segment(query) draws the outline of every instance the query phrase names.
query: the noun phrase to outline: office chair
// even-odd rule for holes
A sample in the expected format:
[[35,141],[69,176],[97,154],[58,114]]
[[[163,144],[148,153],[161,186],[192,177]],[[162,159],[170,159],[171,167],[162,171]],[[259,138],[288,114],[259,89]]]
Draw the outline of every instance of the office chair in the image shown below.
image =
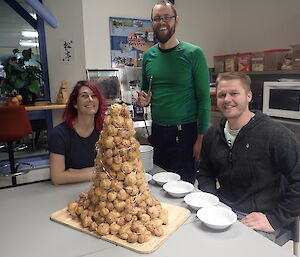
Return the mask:
[[[0,142],[7,143],[7,150],[9,157],[9,164],[1,165],[0,168],[10,168],[9,171],[5,170],[0,172],[0,176],[11,176],[13,186],[17,186],[16,176],[20,175],[24,173],[29,172],[29,170],[33,168],[33,165],[28,163],[15,163],[14,154],[13,142],[18,141],[22,139],[32,132],[32,128],[29,120],[28,115],[24,107],[25,106],[0,106]],[[24,166],[30,168],[19,170],[19,168]]]
[[282,246],[290,240],[294,241],[293,242],[293,252],[295,256],[299,257],[299,217],[297,217],[290,225],[285,228],[281,229],[279,235],[276,237],[275,242],[277,244],[281,246]]

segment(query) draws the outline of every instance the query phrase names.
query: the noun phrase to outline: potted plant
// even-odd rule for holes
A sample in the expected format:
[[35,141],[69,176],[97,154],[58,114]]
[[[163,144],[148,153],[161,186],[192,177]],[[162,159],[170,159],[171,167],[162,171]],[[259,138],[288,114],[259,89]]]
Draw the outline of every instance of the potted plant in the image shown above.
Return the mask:
[[[41,87],[40,87],[42,75],[42,70],[37,66],[26,64],[32,57],[32,52],[31,48],[22,51],[22,56],[18,58],[16,54],[19,53],[19,49],[13,49],[13,56],[9,57],[3,64],[5,73],[5,77],[1,84],[2,92],[9,94],[19,94],[23,96],[22,104],[33,104],[39,95],[41,91]],[[41,63],[37,61],[39,65]]]

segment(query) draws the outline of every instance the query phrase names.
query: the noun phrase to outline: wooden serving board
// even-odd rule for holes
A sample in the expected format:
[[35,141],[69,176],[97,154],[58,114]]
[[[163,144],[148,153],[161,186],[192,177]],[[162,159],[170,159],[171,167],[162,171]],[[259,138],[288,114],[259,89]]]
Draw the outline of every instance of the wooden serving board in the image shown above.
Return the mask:
[[174,232],[184,223],[191,214],[189,210],[185,208],[164,203],[162,203],[162,207],[168,210],[168,224],[163,226],[164,231],[165,231],[164,235],[160,237],[152,236],[148,242],[142,244],[136,243],[129,243],[126,241],[121,239],[114,235],[101,236],[95,232],[92,232],[87,229],[82,227],[80,221],[72,219],[71,215],[68,212],[66,207],[50,215],[50,219],[57,222],[68,226],[75,229],[86,233],[91,235],[119,245],[135,251],[141,253],[149,253],[154,251]]

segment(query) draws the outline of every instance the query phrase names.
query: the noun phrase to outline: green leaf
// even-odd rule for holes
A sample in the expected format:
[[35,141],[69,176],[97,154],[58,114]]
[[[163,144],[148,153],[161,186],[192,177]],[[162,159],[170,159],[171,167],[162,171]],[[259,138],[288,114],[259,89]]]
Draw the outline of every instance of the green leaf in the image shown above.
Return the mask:
[[29,61],[31,59],[32,53],[31,48],[30,48],[26,50],[21,51],[23,52],[22,53],[24,61]]
[[36,95],[39,95],[40,93],[40,84],[38,80],[33,80],[31,84],[27,86],[27,89],[32,93]]
[[25,67],[25,63],[31,59],[33,53],[31,48],[22,51],[22,58],[17,58],[15,53],[19,53],[19,49],[14,49],[13,52],[14,55],[8,58],[2,63],[4,67],[3,69],[6,73],[6,77],[2,82],[1,86],[6,92],[10,93],[14,89],[18,90],[22,88],[26,88],[30,92],[35,95],[39,95],[41,90],[40,87],[40,82],[42,77],[42,73],[41,68],[37,66],[27,65]]
[[16,55],[14,54],[19,53],[19,49],[13,49],[13,54]]
[[25,82],[23,80],[17,79],[14,84],[14,87],[17,89],[23,88],[25,86]]

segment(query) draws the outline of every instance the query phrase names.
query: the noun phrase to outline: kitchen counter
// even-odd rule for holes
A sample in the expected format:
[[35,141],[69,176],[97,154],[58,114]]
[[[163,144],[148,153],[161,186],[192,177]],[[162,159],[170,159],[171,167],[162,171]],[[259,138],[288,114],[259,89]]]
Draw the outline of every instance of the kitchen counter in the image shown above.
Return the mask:
[[[50,220],[50,214],[65,207],[69,201],[76,200],[80,192],[85,192],[91,187],[91,183],[84,183],[56,186],[47,181],[28,185],[0,190],[0,204],[1,208],[0,215],[0,246],[1,256],[10,257],[89,257],[142,256],[140,254],[127,249],[78,231]],[[184,224],[176,231],[154,252],[146,256],[174,257],[189,254],[206,257],[214,257],[218,256],[227,257],[251,257],[256,256],[289,257],[294,256],[285,249],[278,246],[242,224],[238,221],[225,231],[217,231],[209,229],[198,220],[195,211],[191,210],[192,214]],[[180,206],[187,207],[182,198],[173,198],[163,191],[162,187],[150,182],[150,188],[153,195],[160,201]],[[162,170],[155,166],[151,173],[158,172]]]

